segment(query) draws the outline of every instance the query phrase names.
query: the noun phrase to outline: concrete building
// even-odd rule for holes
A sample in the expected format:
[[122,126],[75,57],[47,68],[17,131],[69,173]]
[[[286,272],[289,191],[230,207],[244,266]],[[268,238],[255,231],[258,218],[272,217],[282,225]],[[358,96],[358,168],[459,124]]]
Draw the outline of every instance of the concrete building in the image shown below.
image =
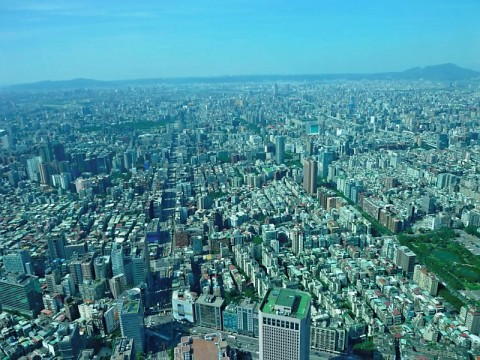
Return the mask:
[[428,272],[426,267],[419,265],[415,265],[414,267],[413,280],[424,290],[430,293],[430,295],[435,296],[437,295],[439,282],[437,277],[432,273]]
[[192,359],[199,360],[210,360],[214,359],[223,360],[229,360],[227,353],[227,344],[224,340],[223,342],[220,334],[212,333],[214,334],[207,334],[203,337],[194,336],[196,337],[188,336],[182,337],[180,342],[174,350],[174,360],[180,360]]
[[416,254],[407,247],[405,246],[399,246],[395,251],[394,261],[396,265],[401,267],[405,275],[413,275],[414,269],[416,258]]
[[172,314],[173,318],[180,321],[185,319],[191,323],[195,323],[195,315],[194,311],[195,305],[195,301],[197,297],[196,293],[188,291],[175,290],[172,294]]
[[136,355],[134,345],[134,340],[125,338],[116,338],[113,353],[110,358],[110,360],[132,360],[136,359]]
[[12,272],[22,274],[29,273],[30,263],[30,254],[24,250],[14,252],[10,253],[3,256],[4,268],[6,273]]
[[140,289],[134,288],[124,293],[117,301],[120,320],[120,325],[122,336],[134,340],[134,345],[137,352],[139,351],[143,352],[145,344],[144,309],[140,297]]
[[222,310],[224,306],[224,298],[218,297],[208,294],[203,294],[195,301],[195,318],[198,325],[212,328],[220,330],[222,329]]
[[311,195],[316,195],[317,184],[316,183],[318,168],[318,164],[316,160],[310,159],[305,159],[303,162],[303,187],[306,192]]
[[57,331],[58,343],[59,352],[62,359],[71,360],[76,360],[84,347],[83,339],[79,332],[79,325],[75,323],[71,323],[69,324],[62,324]]
[[305,360],[309,359],[310,340],[310,310],[311,298],[309,294],[301,291],[281,288],[282,289],[275,288],[268,291],[260,306],[259,319],[259,342],[260,360]]
[[258,304],[252,301],[248,297],[240,302],[237,307],[237,329],[238,333],[250,336],[258,336]]
[[341,328],[335,328],[319,326],[313,326],[312,324],[310,336],[310,340],[311,348],[317,350],[331,352],[341,352],[345,351],[346,347],[347,339],[347,335],[345,329]]
[[2,310],[15,311],[34,318],[43,308],[43,303],[40,285],[37,277],[31,275],[10,273],[6,278],[0,280],[0,303]]
[[479,312],[474,308],[468,311],[466,315],[465,325],[473,335],[479,335],[480,331],[480,312]]
[[284,163],[285,153],[285,137],[283,136],[277,136],[276,138],[275,151],[275,155],[276,163],[278,164],[282,164]]
[[109,279],[109,285],[112,296],[116,299],[125,292],[126,288],[126,284],[125,275],[121,273]]

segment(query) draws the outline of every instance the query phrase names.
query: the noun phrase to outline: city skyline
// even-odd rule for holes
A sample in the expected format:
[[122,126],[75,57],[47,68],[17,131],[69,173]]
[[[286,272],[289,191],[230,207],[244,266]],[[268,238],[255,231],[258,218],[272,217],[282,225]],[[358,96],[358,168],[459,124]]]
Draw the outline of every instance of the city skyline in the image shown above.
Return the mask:
[[410,1],[394,5],[372,0],[367,5],[349,1],[338,3],[330,1],[321,2],[303,1],[294,4],[286,1],[275,2],[275,6],[266,1],[251,3],[239,1],[228,2],[210,1],[201,4],[189,1],[153,4],[139,1],[133,6],[127,2],[97,4],[90,1],[74,4],[49,0],[41,3],[23,1],[12,4],[0,1],[0,46],[1,84],[7,84],[79,78],[110,80],[169,77],[275,74],[371,73],[406,70],[413,67],[447,63],[455,63],[462,67],[479,70],[480,27],[474,18],[480,6],[474,1],[447,2],[440,4],[429,0],[419,3]]

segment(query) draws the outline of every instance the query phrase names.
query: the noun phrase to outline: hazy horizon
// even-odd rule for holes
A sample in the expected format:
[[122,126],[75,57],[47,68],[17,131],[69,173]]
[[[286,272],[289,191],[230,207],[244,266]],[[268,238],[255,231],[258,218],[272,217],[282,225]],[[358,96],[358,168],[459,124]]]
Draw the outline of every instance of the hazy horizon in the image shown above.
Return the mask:
[[252,3],[245,1],[211,1],[199,2],[187,1],[152,3],[140,0],[134,3],[119,1],[68,3],[54,0],[9,2],[0,0],[0,84],[9,84],[81,78],[108,80],[177,77],[197,77],[277,74],[282,75],[351,73],[373,73],[406,70],[413,67],[451,63],[473,70],[480,70],[480,25],[476,17],[480,9],[478,1],[448,1],[440,3],[432,0],[395,2],[371,1],[364,3],[352,0],[346,1],[259,1]]

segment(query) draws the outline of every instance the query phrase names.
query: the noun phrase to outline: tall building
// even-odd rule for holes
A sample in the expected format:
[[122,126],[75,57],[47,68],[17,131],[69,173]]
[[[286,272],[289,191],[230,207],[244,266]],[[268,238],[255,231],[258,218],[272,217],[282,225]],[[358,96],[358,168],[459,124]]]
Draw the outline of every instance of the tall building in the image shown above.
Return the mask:
[[419,265],[415,265],[414,267],[413,280],[424,290],[429,292],[431,296],[436,296],[438,292],[438,287],[439,283],[438,279],[435,274],[431,273],[423,266]]
[[94,259],[94,268],[95,278],[98,279],[106,279],[110,277],[111,275],[110,261],[110,257],[108,256],[100,256]]
[[120,318],[120,325],[122,336],[134,340],[134,345],[137,352],[143,352],[145,345],[144,308],[140,296],[140,289],[134,288],[124,293],[117,301],[117,305]]
[[189,321],[190,323],[194,323],[195,321],[194,311],[195,301],[197,297],[195,293],[188,291],[175,290],[172,294],[172,310],[173,318],[180,321],[185,320]]
[[328,176],[328,167],[333,161],[334,157],[334,153],[329,151],[323,151],[320,155],[320,170],[322,178],[327,178]]
[[78,356],[83,349],[84,345],[83,339],[79,332],[79,325],[76,323],[71,323],[69,324],[61,324],[57,330],[58,344],[60,355],[62,359],[71,360],[76,360]]
[[149,278],[150,270],[149,257],[147,253],[147,247],[145,243],[136,243],[131,252],[132,272],[133,282],[133,286],[139,286],[140,284],[148,282]]
[[224,299],[220,297],[216,297],[212,295],[203,294],[195,301],[195,315],[196,323],[201,326],[208,327],[220,330],[222,329],[223,322],[222,319],[222,311],[224,304]]
[[8,254],[3,256],[4,268],[6,273],[13,272],[22,274],[29,273],[28,265],[31,261],[29,252],[24,250],[20,250]]
[[305,360],[309,359],[310,340],[310,307],[311,299],[309,294],[301,291],[289,289],[277,288],[268,291],[260,306],[259,317],[259,340],[260,360]]
[[45,275],[45,279],[47,286],[47,290],[52,294],[58,291],[57,288],[58,288],[58,284],[60,284],[61,279],[61,275],[59,270],[54,268],[51,272]]
[[111,255],[112,272],[113,276],[121,274],[125,275],[126,282],[128,286],[133,286],[139,284],[134,284],[133,270],[132,257],[127,247],[120,243],[114,242],[112,246]]
[[395,258],[394,263],[402,268],[404,274],[409,275],[413,274],[416,258],[416,254],[407,247],[405,246],[399,246],[395,251]]
[[341,326],[334,326],[336,325],[331,323],[327,325],[317,324],[313,324],[311,327],[310,344],[312,349],[323,351],[334,352],[342,352],[346,350],[348,337],[346,330]]
[[317,184],[316,183],[317,178],[318,166],[317,161],[310,159],[305,159],[303,163],[304,167],[302,168],[304,169],[303,185],[305,191],[311,195],[316,195]]
[[480,335],[480,312],[478,312],[474,307],[467,312],[466,316],[465,325],[473,335]]
[[83,280],[95,280],[94,266],[94,262],[96,254],[94,252],[90,252],[82,256],[81,261],[81,267]]
[[64,234],[60,233],[52,233],[49,237],[47,242],[48,244],[48,249],[50,258],[52,261],[56,259],[65,259],[65,252],[66,240]]
[[250,336],[258,336],[258,303],[254,302],[248,297],[240,302],[237,306],[237,330],[239,334],[244,334]]
[[22,314],[32,317],[36,316],[43,308],[43,303],[40,285],[37,277],[31,275],[10,273],[5,279],[0,279],[0,305],[3,310],[12,311],[16,311]]
[[289,231],[290,239],[292,242],[292,250],[293,254],[297,255],[303,252],[304,250],[304,235],[301,229],[297,227],[296,227]]
[[285,153],[285,137],[283,136],[277,136],[276,139],[275,153],[276,157],[276,163],[278,164],[282,164],[284,163]]
[[109,280],[109,285],[112,296],[116,299],[125,292],[126,288],[126,282],[124,274],[119,274],[115,276],[114,276],[110,279]]

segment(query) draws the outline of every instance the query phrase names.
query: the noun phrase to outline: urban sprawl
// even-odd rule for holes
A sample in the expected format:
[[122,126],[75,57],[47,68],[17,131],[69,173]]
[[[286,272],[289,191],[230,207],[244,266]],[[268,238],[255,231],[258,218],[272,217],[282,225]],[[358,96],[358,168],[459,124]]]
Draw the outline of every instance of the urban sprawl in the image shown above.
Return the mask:
[[480,355],[480,98],[478,84],[419,81],[336,81],[185,83],[37,91],[15,90],[0,92],[0,359],[325,359],[473,359]]

